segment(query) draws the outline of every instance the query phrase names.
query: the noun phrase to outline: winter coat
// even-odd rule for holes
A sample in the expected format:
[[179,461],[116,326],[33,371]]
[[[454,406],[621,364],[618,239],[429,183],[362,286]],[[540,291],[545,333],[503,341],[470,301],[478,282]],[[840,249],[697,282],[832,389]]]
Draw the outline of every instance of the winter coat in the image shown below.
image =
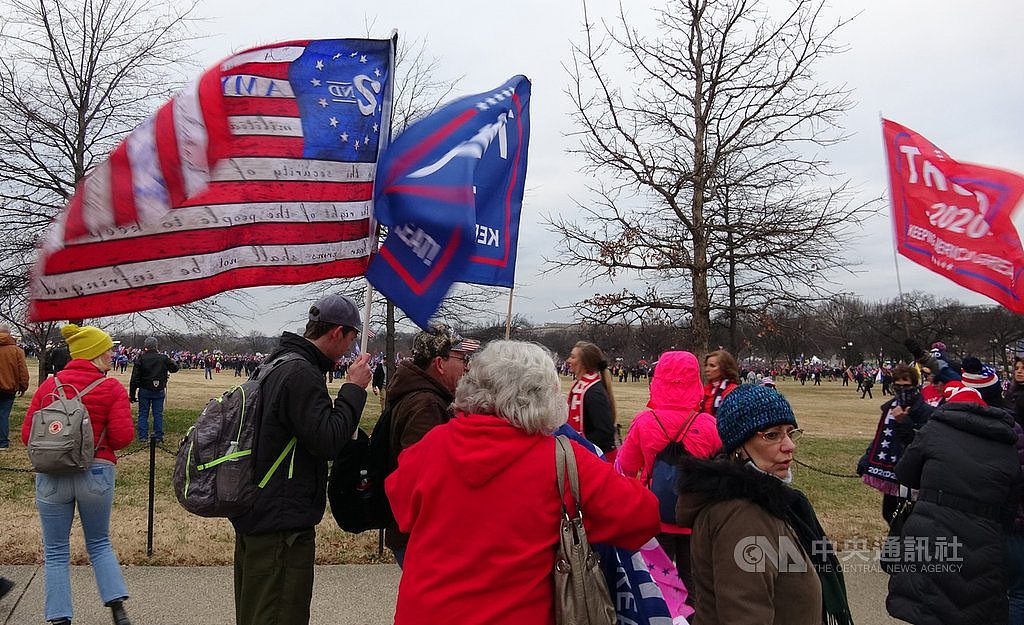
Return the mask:
[[[386,490],[400,529],[410,533],[395,613],[395,625],[454,623],[465,625],[551,625],[555,623],[552,579],[561,512],[555,476],[555,439],[542,434],[529,434],[496,416],[463,414],[434,429],[400,456],[398,469],[386,479]],[[584,523],[590,541],[637,549],[658,532],[657,498],[637,481],[622,477],[606,462],[572,442],[578,469]]]
[[29,375],[24,352],[9,333],[0,333],[0,395],[5,394],[10,396],[25,392],[29,387]]
[[895,470],[900,482],[919,491],[919,498],[904,528],[904,533],[927,545],[934,563],[908,563],[890,578],[886,608],[893,617],[918,625],[997,624],[1007,621],[1007,583],[1004,570],[1004,526],[1013,511],[1020,471],[1011,416],[1004,410],[975,403],[951,402],[938,407],[904,452]]
[[254,449],[254,474],[263,477],[294,435],[297,445],[259,494],[253,508],[246,514],[230,519],[236,531],[244,535],[313,528],[322,519],[326,506],[326,491],[329,460],[336,458],[355,430],[365,405],[366,391],[356,384],[344,383],[332,403],[323,375],[334,369],[334,362],[308,340],[296,334],[285,332],[278,348],[267,357],[267,362],[286,352],[296,352],[302,357],[280,365],[262,382],[262,407]]
[[[616,428],[616,415],[612,414],[612,406],[608,392],[602,375],[599,380],[588,388],[583,394],[582,417],[583,435],[602,450],[606,454],[616,448],[615,440]],[[567,401],[571,404],[573,395],[571,390]]]
[[[391,453],[389,468],[393,470],[398,464],[398,459],[401,452],[419,441],[433,428],[449,421],[452,415],[451,406],[453,394],[439,382],[407,359],[399,364],[395,377],[387,392],[387,399],[392,411],[392,429],[389,449]],[[385,530],[385,544],[393,550],[405,547],[408,542],[408,535],[399,531],[396,523],[392,522]]]
[[[678,524],[694,528],[691,538],[691,571],[696,586],[690,590],[694,595],[696,612],[690,621],[692,625],[820,625],[822,621],[822,590],[818,575],[794,528],[785,520],[785,511],[792,499],[803,495],[774,477],[730,460],[710,461],[687,457],[680,463],[679,496],[676,509]],[[782,567],[771,558],[763,557],[765,551],[777,553]],[[764,540],[771,548],[765,550],[758,540]]]
[[[704,393],[700,380],[700,366],[695,356],[688,352],[667,352],[658,360],[650,386],[648,409],[637,414],[615,460],[616,469],[625,476],[638,477],[644,485],[649,483],[656,456],[669,442],[669,437],[686,435],[682,438],[684,448],[698,458],[708,458],[721,449],[722,443],[717,431],[716,420],[709,414],[698,411]],[[672,524],[663,524],[663,532],[682,533],[680,527]]]
[[[81,400],[89,412],[96,448],[95,457],[116,464],[115,452],[128,446],[134,438],[134,427],[128,395],[121,383],[116,378],[108,378],[87,393]],[[90,360],[73,359],[55,376],[47,378],[33,395],[22,426],[21,434],[22,442],[27,445],[31,434],[32,418],[36,411],[52,403],[57,379],[64,385],[64,393],[70,398],[96,380],[106,376]]]
[[131,398],[136,399],[138,389],[144,389],[152,391],[162,391],[166,389],[169,373],[176,373],[179,369],[178,365],[167,356],[154,350],[147,349],[139,355],[132,369],[129,392]]

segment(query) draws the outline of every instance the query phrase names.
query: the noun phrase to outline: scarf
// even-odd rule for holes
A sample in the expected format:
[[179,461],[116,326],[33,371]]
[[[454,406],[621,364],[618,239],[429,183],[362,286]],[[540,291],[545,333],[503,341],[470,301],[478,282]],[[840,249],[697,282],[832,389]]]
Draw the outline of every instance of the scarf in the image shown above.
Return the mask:
[[588,374],[581,375],[571,388],[568,400],[569,414],[568,419],[568,423],[573,429],[582,434],[584,431],[583,421],[584,399],[584,395],[589,388],[601,380],[601,376],[600,372],[596,372]]
[[708,413],[709,411],[714,417],[724,398],[724,392],[729,383],[729,380],[724,379],[713,385],[713,400],[708,408]]
[[849,607],[844,577],[834,549],[825,534],[809,501],[800,491],[792,490],[792,496],[786,510],[786,520],[796,533],[803,549],[813,563],[821,584],[823,603],[823,624],[828,625],[854,625]]

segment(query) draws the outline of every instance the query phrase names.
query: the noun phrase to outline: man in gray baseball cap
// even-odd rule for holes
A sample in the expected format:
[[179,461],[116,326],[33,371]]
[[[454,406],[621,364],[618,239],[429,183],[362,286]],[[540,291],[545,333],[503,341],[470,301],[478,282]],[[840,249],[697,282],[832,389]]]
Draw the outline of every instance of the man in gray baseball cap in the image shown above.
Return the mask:
[[[325,514],[328,461],[337,457],[356,429],[366,401],[366,388],[372,378],[368,354],[361,354],[348,368],[344,382],[332,400],[324,375],[335,368],[336,361],[351,350],[362,326],[357,305],[350,299],[337,293],[321,297],[310,309],[303,336],[286,331],[263,365],[278,361],[263,380],[253,471],[254,475],[266,475],[283,450],[294,444],[285,471],[279,471],[261,488],[251,511],[230,519],[236,533],[234,570],[236,618],[237,625],[276,622],[307,623],[314,576],[315,528]],[[287,606],[287,620],[283,615],[281,606]]]

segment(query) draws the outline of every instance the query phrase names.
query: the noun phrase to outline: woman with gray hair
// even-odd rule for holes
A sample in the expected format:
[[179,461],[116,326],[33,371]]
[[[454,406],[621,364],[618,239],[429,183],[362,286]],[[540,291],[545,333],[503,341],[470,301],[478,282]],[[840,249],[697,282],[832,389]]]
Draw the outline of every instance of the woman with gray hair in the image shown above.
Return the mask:
[[[456,419],[435,428],[400,455],[398,467],[386,480],[386,489],[399,529],[410,534],[396,608],[395,624],[455,622],[466,624],[553,624],[555,620],[553,575],[561,509],[555,473],[555,440],[550,434],[567,420],[566,408],[551,354],[538,344],[497,340],[480,352],[456,388],[454,404]],[[610,465],[573,442],[579,477],[581,509],[589,541],[637,549],[659,531],[657,498],[638,482],[617,475]]]

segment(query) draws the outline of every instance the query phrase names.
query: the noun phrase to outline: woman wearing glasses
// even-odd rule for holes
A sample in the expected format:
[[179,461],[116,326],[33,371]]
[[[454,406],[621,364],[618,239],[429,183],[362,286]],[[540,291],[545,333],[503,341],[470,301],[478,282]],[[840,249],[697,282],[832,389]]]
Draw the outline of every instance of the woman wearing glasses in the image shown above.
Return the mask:
[[880,417],[875,435],[858,464],[857,471],[864,483],[883,493],[882,516],[890,526],[901,503],[910,497],[910,490],[899,483],[894,472],[895,466],[905,448],[913,439],[916,432],[925,424],[934,409],[925,400],[921,392],[917,370],[911,366],[901,365],[892,370],[894,398],[882,404]]
[[852,624],[840,565],[811,505],[803,493],[791,487],[793,454],[801,434],[790,404],[775,390],[764,386],[742,385],[728,395],[717,412],[717,426],[724,448],[713,461],[687,457],[680,463],[679,497],[676,512],[679,525],[692,527],[691,556],[696,612],[691,621],[694,625],[738,624],[789,625]]

